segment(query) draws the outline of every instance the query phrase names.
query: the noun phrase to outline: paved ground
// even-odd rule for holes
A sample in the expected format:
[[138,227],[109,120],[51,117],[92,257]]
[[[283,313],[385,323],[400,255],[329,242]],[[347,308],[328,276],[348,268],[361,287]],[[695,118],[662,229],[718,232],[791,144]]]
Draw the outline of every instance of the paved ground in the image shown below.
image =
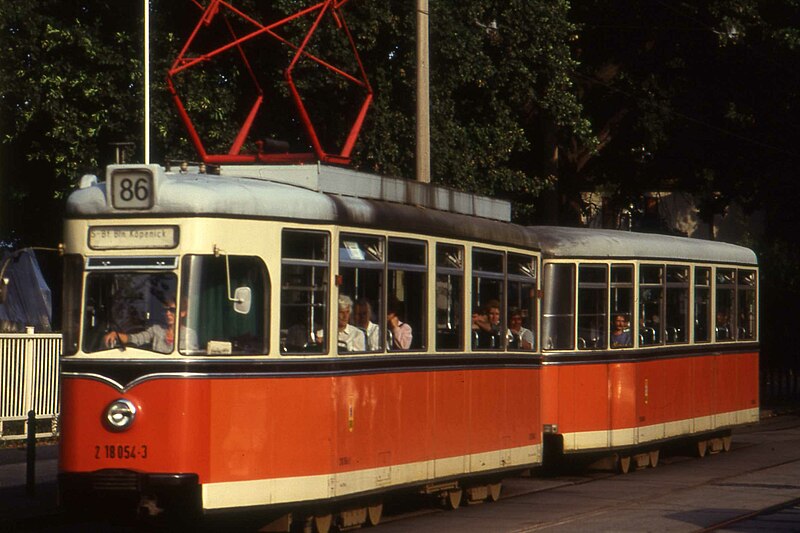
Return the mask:
[[58,446],[52,445],[37,446],[36,467],[35,477],[36,484],[33,496],[28,496],[26,487],[27,471],[26,461],[27,453],[25,448],[0,448],[0,531],[8,530],[3,526],[22,521],[29,517],[37,517],[47,514],[53,514],[57,512],[56,491],[57,459]]
[[[438,512],[382,524],[381,533],[403,532],[413,528],[416,533],[479,531],[483,532],[516,533],[539,531],[578,532],[663,531],[696,532],[715,527],[720,531],[750,532],[763,531],[800,532],[800,450],[800,417],[786,416],[762,421],[760,425],[735,432],[733,450],[701,459],[677,455],[665,458],[658,468],[641,470],[625,475],[592,475],[582,472],[572,478],[562,475],[552,479],[516,478],[505,481],[506,498],[494,504],[463,508],[455,512]],[[780,506],[793,501],[792,506],[763,514],[758,513],[773,506]],[[745,522],[739,519],[752,515]]]
[[[758,426],[736,431],[733,451],[701,459],[682,456],[664,457],[658,469],[646,469],[623,476],[601,473],[583,472],[555,477],[516,478],[507,480],[504,486],[504,498],[499,503],[466,507],[454,512],[441,512],[425,507],[392,516],[390,511],[375,533],[405,532],[413,528],[416,533],[450,531],[527,532],[543,530],[560,531],[699,531],[727,520],[738,520],[750,513],[753,517],[722,527],[721,531],[800,531],[800,417],[790,415],[766,419]],[[0,532],[17,530],[58,531],[130,531],[103,524],[66,524],[61,519],[56,505],[57,445],[37,446],[35,495],[26,494],[26,452],[24,448],[0,449]],[[797,498],[795,505],[764,514],[755,514],[769,506],[783,504]]]

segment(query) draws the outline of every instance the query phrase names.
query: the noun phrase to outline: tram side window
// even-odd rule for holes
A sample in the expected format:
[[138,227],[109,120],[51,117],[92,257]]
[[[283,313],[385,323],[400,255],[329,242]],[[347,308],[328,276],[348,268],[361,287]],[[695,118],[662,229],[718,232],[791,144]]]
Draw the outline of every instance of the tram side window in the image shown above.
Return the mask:
[[549,350],[565,350],[574,348],[574,336],[575,268],[574,264],[547,263],[544,267],[544,293],[542,317],[542,349]]
[[439,243],[436,248],[436,350],[463,350],[463,327],[464,277],[464,250],[463,246],[449,245]]
[[83,267],[83,261],[81,256],[77,254],[69,254],[64,256],[64,273],[63,277],[64,299],[62,314],[63,334],[63,349],[64,355],[72,355],[77,353],[79,336]]
[[664,336],[662,323],[663,309],[663,301],[664,265],[640,265],[640,308],[639,339],[640,345],[662,344]]
[[382,319],[383,300],[385,248],[384,237],[347,234],[341,234],[339,240],[339,272],[341,279],[339,294],[349,296],[354,302],[350,317],[350,324],[362,332],[365,339],[365,350],[370,352],[382,351],[385,320]]
[[[91,271],[86,277],[85,311],[83,329],[83,351],[89,353],[100,351],[125,343],[142,349],[160,353],[170,353],[174,345],[174,329],[172,329],[172,339],[167,342],[168,320],[175,319],[177,276],[172,272]],[[172,317],[167,317],[167,306],[172,307]]]
[[281,352],[287,354],[318,354],[327,352],[328,312],[329,234],[321,232],[294,230],[284,230],[282,238],[281,305],[280,331],[281,337]]
[[694,326],[694,342],[706,342],[710,341],[711,307],[711,269],[708,267],[695,267],[694,289],[695,293]]
[[[186,255],[182,263],[183,278],[180,313],[186,325],[185,334],[187,340],[179,346],[181,353],[189,355],[197,354],[222,355],[266,354],[268,350],[267,326],[269,319],[268,307],[270,288],[265,265],[260,258],[247,256]],[[249,308],[235,305],[231,298],[242,289],[249,293],[250,303]],[[181,329],[178,336],[185,335]]]
[[667,275],[666,282],[666,299],[665,328],[664,332],[666,343],[684,343],[688,341],[689,299],[689,266],[676,266],[668,265],[666,271]]
[[743,269],[739,269],[737,273],[738,295],[737,299],[738,303],[738,321],[737,340],[754,340],[756,337],[756,319],[757,315],[756,294],[757,277],[755,270]]
[[607,333],[605,328],[608,323],[606,314],[607,306],[607,265],[595,265],[583,264],[579,266],[578,277],[578,349],[601,349],[606,347],[606,338]]
[[634,288],[633,277],[633,265],[611,265],[611,280],[610,303],[611,312],[610,319],[610,348],[624,348],[633,346],[633,336],[632,329]]
[[387,327],[387,347],[390,351],[397,350],[419,350],[426,348],[427,308],[426,296],[427,292],[427,252],[426,243],[419,241],[395,238],[389,238],[388,247],[388,267],[386,315]]
[[715,310],[716,310],[715,333],[715,339],[718,341],[732,341],[735,337],[735,323],[734,302],[736,285],[735,282],[735,269],[717,268],[716,273]]
[[503,350],[505,336],[500,333],[506,330],[504,326],[505,321],[502,315],[504,296],[504,253],[495,251],[474,249],[472,256],[473,289],[472,300],[472,345],[473,349],[490,350]]
[[509,253],[507,257],[508,270],[507,285],[508,310],[507,314],[508,324],[507,338],[509,350],[535,350],[538,337],[536,329],[536,319],[538,315],[537,282],[537,261],[536,257],[513,253]]

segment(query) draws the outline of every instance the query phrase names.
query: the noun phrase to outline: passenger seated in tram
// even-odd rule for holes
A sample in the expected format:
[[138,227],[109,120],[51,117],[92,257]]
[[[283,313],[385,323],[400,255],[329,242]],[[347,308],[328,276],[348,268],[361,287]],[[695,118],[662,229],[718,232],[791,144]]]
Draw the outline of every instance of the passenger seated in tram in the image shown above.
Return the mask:
[[372,308],[370,302],[366,299],[361,298],[356,301],[354,307],[353,315],[355,325],[363,331],[366,337],[367,351],[378,351],[380,348],[380,327],[371,321],[372,313]]
[[[161,353],[171,353],[174,348],[175,334],[176,308],[175,299],[168,299],[163,302],[164,314],[164,324],[153,324],[141,332],[128,334],[120,331],[109,331],[103,337],[104,345],[109,348],[115,347],[118,343],[123,347],[128,344],[136,346],[143,346],[150,345],[152,350]],[[197,351],[198,347],[198,341],[196,332],[184,326],[182,322],[186,315],[186,305],[183,305],[181,311],[181,324],[179,329],[181,350]]]
[[283,352],[318,353],[323,349],[322,337],[318,340],[315,330],[320,328],[311,328],[305,315],[305,309],[295,309],[287,308],[283,312],[287,319],[287,322],[292,324],[287,330],[282,349]]
[[511,308],[509,312],[509,329],[507,334],[508,340],[508,345],[509,349],[532,350],[534,337],[532,331],[522,326],[523,318],[521,311],[517,308]]
[[660,343],[660,335],[661,331],[660,326],[660,318],[658,314],[653,314],[649,320],[643,314],[640,323],[640,333],[639,338],[640,344],[656,344]]
[[352,299],[346,295],[340,295],[338,298],[338,330],[337,343],[340,351],[357,352],[366,350],[366,338],[364,332],[357,327],[350,324],[350,317],[353,305]]
[[487,310],[490,326],[493,334],[499,336],[500,328],[500,304],[498,300],[490,300],[487,304]]
[[495,337],[490,320],[488,307],[479,307],[473,312],[472,321],[472,338],[473,348],[487,349],[496,347]]
[[611,348],[623,348],[632,346],[632,338],[628,320],[626,316],[622,314],[614,314],[611,326]]
[[716,314],[716,336],[717,340],[726,340],[731,338],[730,331],[730,324],[727,312],[723,310],[718,310]]
[[407,323],[401,321],[399,317],[400,307],[398,303],[393,303],[388,306],[387,313],[387,324],[390,337],[389,350],[406,350],[410,349],[413,338],[413,332],[411,326]]

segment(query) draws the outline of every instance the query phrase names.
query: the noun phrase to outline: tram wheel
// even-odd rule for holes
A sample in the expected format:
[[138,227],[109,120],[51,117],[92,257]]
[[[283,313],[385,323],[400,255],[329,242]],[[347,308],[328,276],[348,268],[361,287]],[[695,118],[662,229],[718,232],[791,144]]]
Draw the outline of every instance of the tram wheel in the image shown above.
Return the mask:
[[631,456],[619,456],[617,460],[617,468],[620,474],[625,474],[629,473],[631,464]]
[[700,458],[704,457],[706,455],[708,447],[708,441],[703,439],[696,442],[696,455]]
[[502,487],[502,483],[498,482],[499,483],[491,483],[487,485],[488,493],[487,501],[491,502],[495,502],[499,500]]
[[660,455],[660,450],[656,449],[649,452],[650,467],[654,468],[658,466]]
[[455,489],[445,492],[443,499],[443,503],[446,509],[454,510],[459,508],[462,500],[463,494],[463,489]]
[[722,448],[725,452],[729,452],[731,448],[732,439],[732,435],[727,435],[723,437],[722,438]]
[[367,507],[367,515],[366,524],[370,526],[377,526],[380,522],[382,515],[383,503],[379,503]]
[[313,529],[315,533],[329,533],[331,529],[332,523],[332,514],[328,514],[326,515],[314,516],[312,520]]

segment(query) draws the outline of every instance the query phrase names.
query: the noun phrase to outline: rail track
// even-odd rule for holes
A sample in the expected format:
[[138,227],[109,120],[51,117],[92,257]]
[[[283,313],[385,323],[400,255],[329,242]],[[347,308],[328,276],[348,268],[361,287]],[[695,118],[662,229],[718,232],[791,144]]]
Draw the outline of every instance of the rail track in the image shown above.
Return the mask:
[[[532,476],[507,479],[498,502],[464,506],[456,511],[443,510],[433,499],[415,495],[388,498],[380,525],[369,529],[375,533],[453,531],[495,531],[501,533],[592,530],[603,531],[663,530],[696,532],[757,529],[775,531],[800,531],[800,417],[788,416],[770,419],[735,434],[731,451],[700,458],[664,451],[656,468],[645,468],[626,474],[575,467],[552,474],[537,472]],[[15,523],[17,530],[80,531],[90,527],[93,531],[124,532],[148,529],[148,525],[105,522],[85,522],[79,517],[66,518],[51,507],[47,511]],[[214,518],[201,523],[198,529],[208,531],[231,530],[241,531],[258,530],[263,524],[256,513],[241,513],[235,516]]]
[[677,531],[720,531],[753,521],[768,521],[770,530],[800,531],[800,419],[780,417],[736,433],[731,453],[719,453],[700,458],[677,454],[664,454],[656,469],[648,468],[627,475],[586,470],[548,477],[514,478],[506,481],[500,501],[451,513],[431,508],[393,515],[389,512],[380,530],[389,533],[413,528],[417,532],[467,529],[479,523],[482,531],[512,532],[597,530],[608,531],[672,530]]

